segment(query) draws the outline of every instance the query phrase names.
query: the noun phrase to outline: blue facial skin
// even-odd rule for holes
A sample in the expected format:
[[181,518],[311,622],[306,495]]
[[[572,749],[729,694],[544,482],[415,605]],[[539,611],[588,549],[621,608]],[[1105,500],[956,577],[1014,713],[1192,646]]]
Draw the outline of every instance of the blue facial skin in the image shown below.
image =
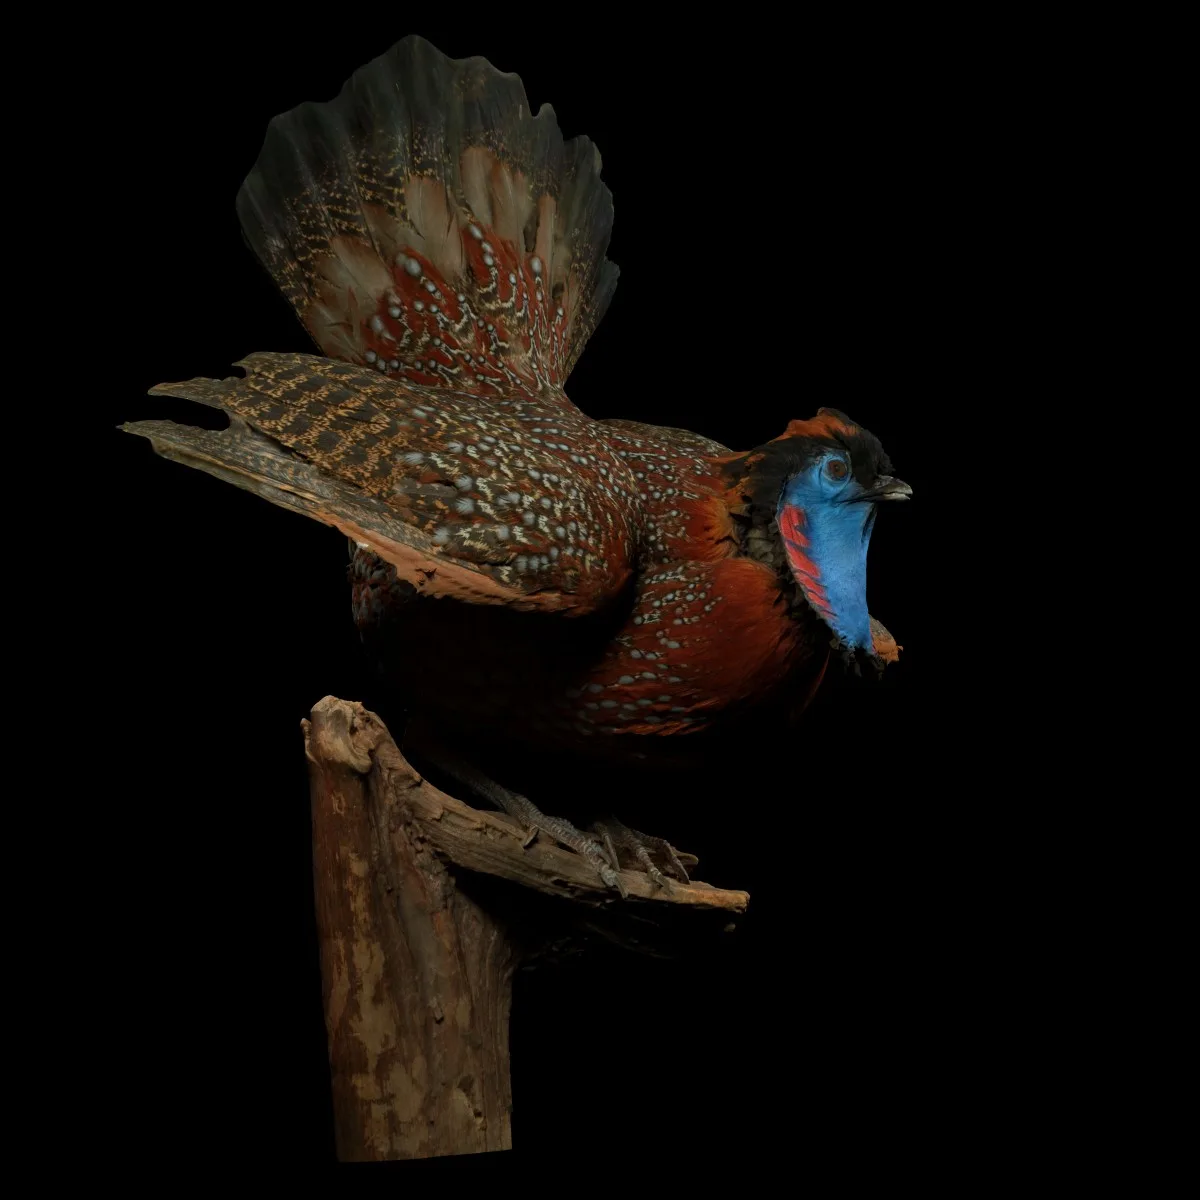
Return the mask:
[[[800,508],[806,515],[805,533],[811,543],[805,552],[820,570],[820,580],[835,618],[829,623],[836,634],[851,647],[874,652],[866,596],[866,564],[870,536],[874,523],[875,503],[858,499],[865,489],[854,479],[845,456],[830,451],[786,483],[778,510],[789,504]],[[830,466],[837,461],[846,467],[844,478],[834,477],[839,468]]]

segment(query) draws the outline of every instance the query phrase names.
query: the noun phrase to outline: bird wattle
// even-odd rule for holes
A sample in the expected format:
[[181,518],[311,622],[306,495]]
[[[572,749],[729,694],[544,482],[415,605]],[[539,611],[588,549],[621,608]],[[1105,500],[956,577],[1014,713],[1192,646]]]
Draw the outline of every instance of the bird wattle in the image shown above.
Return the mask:
[[871,506],[867,504],[812,505],[808,507],[786,502],[779,507],[777,518],[789,566],[808,603],[839,637],[850,646],[874,652],[866,594],[866,561],[871,528]]

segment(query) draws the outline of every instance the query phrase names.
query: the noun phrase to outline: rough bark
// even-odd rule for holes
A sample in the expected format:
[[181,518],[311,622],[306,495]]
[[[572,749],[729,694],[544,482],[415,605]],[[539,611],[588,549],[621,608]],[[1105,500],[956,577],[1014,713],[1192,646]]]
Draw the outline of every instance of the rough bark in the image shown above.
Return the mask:
[[723,927],[749,903],[746,893],[716,889],[700,883],[662,890],[640,871],[622,873],[630,898],[618,901],[580,857],[542,838],[529,845],[526,832],[505,814],[476,810],[423,781],[404,758],[381,721],[360,705],[326,696],[303,724],[311,780],[316,908],[338,1155],[344,1161],[431,1157],[511,1148],[511,1114],[508,1031],[513,972],[521,956],[545,944],[584,932],[647,950]]

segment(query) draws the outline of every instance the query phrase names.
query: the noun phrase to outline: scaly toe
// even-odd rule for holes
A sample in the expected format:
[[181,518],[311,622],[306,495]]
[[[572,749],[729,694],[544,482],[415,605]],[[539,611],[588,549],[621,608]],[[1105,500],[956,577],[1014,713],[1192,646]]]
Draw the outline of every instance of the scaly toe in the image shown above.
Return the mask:
[[690,877],[674,847],[667,840],[637,833],[644,846],[655,850],[665,858],[670,867],[681,881],[690,883]]
[[[602,837],[610,854],[615,859],[619,850],[624,852],[664,890],[669,890],[669,881],[656,858],[683,883],[690,884],[690,877],[679,855],[671,844],[664,839],[643,834],[626,826],[613,818],[595,823],[594,830]],[[696,862],[694,856],[688,856],[691,862]]]

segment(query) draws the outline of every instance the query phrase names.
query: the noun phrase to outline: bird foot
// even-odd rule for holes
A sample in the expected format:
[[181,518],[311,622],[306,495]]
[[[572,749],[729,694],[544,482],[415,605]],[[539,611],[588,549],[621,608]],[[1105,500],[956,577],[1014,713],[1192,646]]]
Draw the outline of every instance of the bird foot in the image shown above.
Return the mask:
[[627,899],[628,891],[620,875],[623,869],[641,869],[666,890],[669,886],[666,870],[687,884],[690,880],[683,862],[697,863],[694,856],[679,853],[665,840],[638,833],[612,818],[601,822],[585,833],[566,819],[545,814],[528,798],[501,785],[441,745],[429,730],[416,725],[409,729],[410,742],[415,742],[431,762],[516,819],[524,832],[522,846],[527,849],[541,832],[583,857],[595,870],[604,884]]
[[610,861],[620,867],[644,870],[663,890],[670,890],[669,872],[682,883],[690,883],[690,877],[684,865],[686,859],[693,867],[698,861],[693,855],[681,854],[667,840],[635,831],[613,818],[594,823],[592,828],[603,840]]
[[508,791],[503,798],[503,808],[520,821],[527,831],[522,843],[526,849],[543,833],[578,853],[590,863],[605,884],[617,891],[623,899],[628,898],[628,891],[621,877],[622,870],[642,870],[667,892],[672,886],[672,877],[685,884],[690,883],[690,877],[684,863],[695,866],[699,860],[693,855],[679,852],[667,840],[638,832],[611,818],[596,823],[587,831],[582,831],[566,819],[545,815],[527,797]]
[[519,820],[527,832],[521,845],[527,849],[543,832],[561,844],[577,852],[594,867],[604,884],[618,891],[623,898],[627,898],[627,890],[620,876],[621,867],[616,855],[600,841],[579,829],[566,819],[546,815],[526,797],[506,789],[501,793],[497,787],[492,795],[505,811]]

